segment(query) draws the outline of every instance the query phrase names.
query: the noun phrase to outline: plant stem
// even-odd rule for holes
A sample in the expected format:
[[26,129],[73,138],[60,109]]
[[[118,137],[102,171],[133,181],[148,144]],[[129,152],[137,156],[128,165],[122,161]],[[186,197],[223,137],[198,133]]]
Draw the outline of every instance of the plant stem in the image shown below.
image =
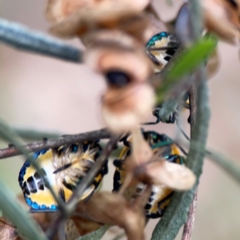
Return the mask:
[[72,46],[66,44],[56,39],[39,32],[34,32],[19,24],[13,23],[9,21],[0,18],[0,41],[15,48],[25,51],[33,52],[52,57],[67,61],[69,61],[77,63],[82,62],[82,51]]
[[190,240],[191,238],[192,233],[194,225],[195,219],[195,215],[197,207],[197,188],[196,188],[193,200],[191,205],[190,206],[188,215],[188,219],[184,226],[182,237],[182,239],[180,240]]
[[[182,236],[182,240],[190,240],[194,226],[195,219],[195,215],[197,208],[197,197],[198,191],[196,187],[195,192],[195,193],[191,204],[189,208],[188,217],[186,222],[184,225]],[[193,134],[193,130],[196,123],[197,102],[197,93],[196,82],[194,85],[193,83],[189,91],[190,109],[190,121],[191,131],[191,135]]]
[[[62,145],[69,144],[76,142],[82,142],[86,140],[89,141],[93,141],[102,139],[106,139],[110,137],[110,135],[107,129],[102,129],[94,131],[79,134],[71,135],[65,135],[61,137],[53,139],[51,139],[35,142],[30,143],[26,145],[22,146],[25,150],[33,152],[38,151],[42,149],[53,148],[58,147]],[[9,148],[1,149],[0,152],[0,159],[2,159],[22,154],[20,150],[18,148],[14,147],[7,147]],[[1,137],[1,132],[0,135]]]
[[[190,29],[190,33],[192,40],[192,41],[196,41],[201,37],[203,28],[203,24],[202,17],[201,8],[198,0],[190,0],[188,1],[189,13],[189,17],[190,19],[189,24],[191,25]],[[196,118],[198,110],[199,105],[197,104],[198,98],[199,88],[197,87],[198,83],[196,80],[190,89],[190,114],[191,134],[191,138],[193,137],[194,140],[195,129],[197,128],[196,124],[198,124],[198,122]],[[189,209],[188,218],[184,226],[182,238],[182,240],[190,240],[191,238],[192,233],[194,225],[195,218],[195,214],[197,207],[197,188],[196,186],[194,197]],[[200,84],[205,84],[206,86],[206,75],[204,78],[204,68],[200,66],[199,71],[199,75],[200,73],[199,79],[195,78],[200,81]],[[207,135],[204,142],[204,146],[206,143]],[[203,161],[204,155],[203,157],[202,155],[202,163]],[[191,141],[190,143],[190,149],[191,147]],[[206,126],[206,130],[207,128],[209,126]],[[201,100],[204,101],[204,99]]]

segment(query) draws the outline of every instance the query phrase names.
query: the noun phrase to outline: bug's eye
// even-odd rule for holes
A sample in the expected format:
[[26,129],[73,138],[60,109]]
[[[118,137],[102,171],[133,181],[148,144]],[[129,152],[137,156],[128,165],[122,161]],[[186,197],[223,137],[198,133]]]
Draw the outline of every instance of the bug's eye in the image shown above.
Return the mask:
[[131,77],[126,73],[119,70],[111,70],[113,71],[109,71],[105,73],[105,76],[109,84],[117,87],[123,87],[128,84],[131,80]]

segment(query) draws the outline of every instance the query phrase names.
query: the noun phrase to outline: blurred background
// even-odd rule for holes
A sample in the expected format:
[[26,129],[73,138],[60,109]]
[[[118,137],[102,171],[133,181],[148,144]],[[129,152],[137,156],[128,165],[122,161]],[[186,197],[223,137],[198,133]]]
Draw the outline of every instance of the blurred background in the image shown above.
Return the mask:
[[[57,132],[71,134],[94,130],[103,127],[99,110],[101,93],[105,90],[104,82],[101,77],[93,73],[83,65],[65,62],[42,56],[21,52],[0,44],[0,117],[11,126],[26,129],[35,129],[41,131]],[[208,142],[208,147],[220,151],[240,164],[240,149],[239,145],[240,133],[239,117],[240,93],[240,82],[238,77],[240,73],[238,48],[220,42],[218,47],[221,63],[218,73],[209,81],[210,95],[211,117]],[[240,189],[236,182],[210,161],[206,160],[200,183],[198,198],[198,206],[192,240],[227,240],[240,240],[240,234]],[[47,32],[48,25],[44,17],[45,1],[24,0],[18,1],[0,0],[0,17],[23,24],[35,30]],[[18,174],[24,160],[21,156],[0,161],[0,176],[14,192],[20,193],[21,191],[18,185]],[[167,5],[165,1],[154,1],[155,5],[163,20],[168,20],[174,17],[182,1],[172,6]],[[147,127],[173,136],[175,129],[173,125],[160,124],[154,127]],[[112,163],[109,162],[110,172],[104,180],[104,189],[112,190],[112,178],[113,170]],[[151,220],[146,229],[147,240],[149,239],[157,220]],[[82,46],[77,39],[68,42],[78,47]],[[105,240],[112,239],[112,232],[103,236]],[[0,142],[0,148],[6,147],[8,143]],[[186,123],[186,132],[189,127]],[[181,239],[181,233],[177,239]]]

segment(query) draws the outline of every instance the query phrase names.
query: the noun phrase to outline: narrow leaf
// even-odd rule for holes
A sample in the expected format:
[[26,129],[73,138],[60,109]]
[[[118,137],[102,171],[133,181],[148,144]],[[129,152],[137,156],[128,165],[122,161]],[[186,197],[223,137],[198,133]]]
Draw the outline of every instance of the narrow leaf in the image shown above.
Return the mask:
[[209,38],[203,38],[201,39],[192,46],[189,48],[184,50],[179,58],[175,63],[160,86],[157,90],[157,103],[161,102],[164,98],[167,92],[171,90],[181,79],[183,77],[188,73],[189,73],[196,69],[202,62],[206,61],[207,57],[211,54],[216,47],[217,43],[216,39],[212,37],[213,38],[207,37]]
[[0,209],[3,213],[4,216],[8,219],[16,226],[19,231],[26,239],[43,240],[47,240],[46,236],[45,235],[40,228],[36,223],[33,218],[30,217],[30,216],[23,207],[18,201],[15,196],[13,192],[11,192],[3,182],[0,178]]
[[101,227],[97,230],[93,232],[79,238],[78,240],[100,240],[106,232],[110,226],[109,225],[105,225]]

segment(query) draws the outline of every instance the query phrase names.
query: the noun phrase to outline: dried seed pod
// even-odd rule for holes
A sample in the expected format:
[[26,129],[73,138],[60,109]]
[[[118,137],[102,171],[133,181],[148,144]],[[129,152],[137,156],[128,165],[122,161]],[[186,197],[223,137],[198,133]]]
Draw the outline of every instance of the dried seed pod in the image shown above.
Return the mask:
[[86,43],[87,50],[84,57],[85,63],[89,66],[94,70],[102,74],[105,74],[113,69],[113,71],[117,69],[127,73],[131,79],[131,82],[146,82],[146,81],[152,72],[151,63],[147,56],[145,52],[145,48],[129,35],[121,31],[115,30],[113,31],[100,31],[93,34],[89,34],[84,40],[85,45]]
[[[160,141],[150,145],[143,138],[143,134],[136,130],[133,132],[132,143],[132,150],[130,156],[125,156],[126,158],[124,165],[126,173],[126,177],[123,185],[121,191],[122,193],[129,185],[135,184],[139,182],[143,182],[152,185],[162,185],[175,190],[187,190],[191,188],[195,182],[196,178],[193,172],[185,166],[170,162],[165,160],[164,157],[169,156],[169,147],[171,151],[170,152],[174,153],[176,146],[173,144],[168,147],[166,149],[162,147],[156,148],[151,148],[155,145],[165,143]],[[152,134],[156,138],[157,134]],[[167,140],[171,142],[170,138]]]
[[[106,20],[110,20],[113,18],[115,19],[129,14],[130,13],[140,12],[149,4],[149,0],[134,0],[130,1],[126,0],[84,0],[48,0],[46,12],[46,16],[49,21],[54,22],[59,22],[66,19],[74,14],[79,15],[82,19],[89,22],[91,18],[93,21]],[[80,16],[81,14],[83,14],[83,17]]]
[[158,160],[145,166],[144,169],[141,174],[138,175],[139,178],[148,178],[150,182],[151,182],[155,185],[163,185],[167,186],[172,189],[175,190],[183,191],[192,188],[196,180],[195,176],[191,170],[184,166],[169,162],[168,162],[163,159],[158,159]]
[[79,203],[77,207],[76,212],[86,216],[86,218],[92,219],[98,222],[107,224],[112,225],[117,225],[125,230],[128,239],[133,240],[137,239],[140,240],[144,240],[144,236],[145,218],[143,209],[149,197],[150,192],[150,188],[147,188],[145,192],[140,196],[133,201],[128,201],[121,195],[116,193],[104,192],[99,192],[94,195],[87,203]]
[[152,107],[154,106],[154,93],[152,88],[148,84],[144,83],[138,83],[136,84],[132,84],[121,89],[113,89],[109,88],[106,92],[102,98],[102,115],[105,122],[111,131],[119,133],[133,129],[146,119],[147,116],[151,114]]
[[[80,235],[81,236],[85,235],[94,231],[95,231],[103,225],[92,220],[87,219],[80,216],[79,215],[77,216],[73,214],[71,218],[76,226],[77,229]],[[70,233],[75,233],[74,229],[70,231],[68,231],[70,235]],[[76,237],[75,239],[77,239]]]
[[7,221],[7,220],[2,217],[0,219],[0,239],[3,240],[21,240],[21,239],[18,234],[14,226],[10,225],[12,224]]
[[[77,239],[81,234],[81,236],[89,233],[98,229],[102,225],[90,220],[81,217],[75,218],[74,219],[74,215],[71,219],[66,220],[65,227],[64,225],[66,236],[66,240],[73,240]],[[3,217],[1,218],[0,219],[0,239],[3,240],[22,240],[21,235],[20,237],[16,229],[8,220]],[[41,212],[43,213],[31,213],[31,215],[34,219],[40,226],[45,233],[47,229],[48,229],[50,224],[56,217],[58,213],[47,213]],[[27,208],[29,208],[29,207],[26,203],[22,194],[17,196],[19,201]],[[56,235],[54,239],[54,240],[58,240],[58,236]]]
[[134,128],[150,114],[154,105],[154,93],[152,88],[148,85],[147,81],[152,72],[151,63],[144,51],[145,49],[130,36],[120,31],[102,31],[102,32],[88,36],[88,41],[87,50],[85,56],[85,62],[94,70],[104,75],[107,82],[107,89],[102,98],[102,113],[105,122],[110,129],[115,132],[122,132]]
[[239,40],[239,31],[240,27],[239,16],[239,10],[240,12],[239,4],[237,1],[225,0],[204,0],[200,3],[202,3],[204,17],[205,19],[205,23],[208,30],[218,35],[222,39],[231,43],[236,44],[237,40]]
[[121,0],[116,1],[108,0],[93,1],[73,0],[70,1],[66,0],[57,1],[49,0],[46,15],[47,15],[47,19],[53,23],[51,30],[52,33],[61,37],[72,37],[77,36],[79,37],[88,32],[98,29],[112,29],[117,28],[135,36],[142,41],[146,41],[152,33],[149,32],[150,25],[147,17],[140,13],[148,4],[150,0],[137,0],[133,1]]

